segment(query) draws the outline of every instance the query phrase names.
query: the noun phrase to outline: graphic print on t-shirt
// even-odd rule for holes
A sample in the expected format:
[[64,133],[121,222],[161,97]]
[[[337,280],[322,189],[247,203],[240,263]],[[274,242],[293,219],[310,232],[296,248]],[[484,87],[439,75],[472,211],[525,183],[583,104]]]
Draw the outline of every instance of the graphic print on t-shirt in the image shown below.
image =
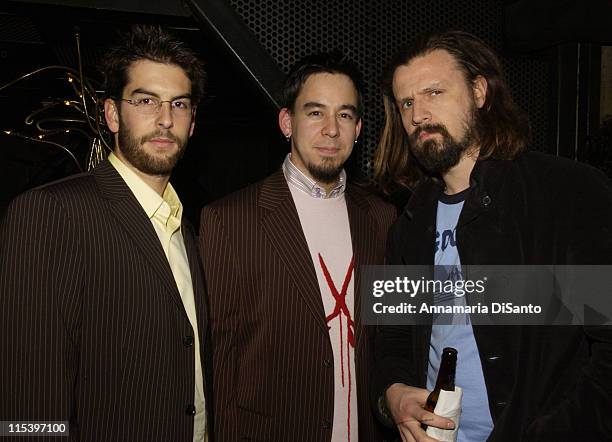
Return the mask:
[[[354,325],[352,317],[346,302],[347,291],[351,280],[353,276],[354,266],[354,257],[352,257],[340,292],[337,290],[326,264],[321,254],[318,254],[321,268],[331,293],[336,302],[333,311],[325,317],[328,324],[334,319],[338,318],[340,330],[340,339],[339,344],[341,364],[341,369],[342,387],[348,388],[347,399],[347,427],[348,439],[350,442],[351,436],[351,395],[353,387],[352,383],[351,366],[351,350],[355,348]],[[345,318],[346,324],[346,354],[344,350],[345,342],[344,344],[343,318]]]
[[[334,401],[333,416],[329,416],[328,420],[332,420],[331,442],[358,442],[359,430],[355,362],[355,336],[354,311],[355,305],[354,282],[354,268],[357,264],[353,259],[352,240],[347,208],[344,193],[339,193],[336,197],[324,198],[316,198],[298,189],[289,182],[289,187],[295,204],[314,267],[320,292],[324,316],[327,325],[333,358],[326,359],[324,363],[334,372]],[[317,358],[322,355],[312,355]]]
[[[427,378],[427,389],[433,389],[439,366],[443,348],[451,346],[458,350],[456,377],[456,385],[463,389],[462,410],[457,438],[457,442],[484,442],[492,431],[493,425],[489,410],[488,399],[478,348],[475,340],[469,315],[439,315],[434,321],[430,343],[429,360]],[[458,281],[463,279],[457,240],[457,226],[467,192],[454,195],[444,195],[438,203],[436,226],[435,255],[435,267],[434,276],[436,280],[447,281],[447,280]],[[466,305],[467,299],[463,296],[456,296],[452,293],[434,295],[435,302],[447,305]]]

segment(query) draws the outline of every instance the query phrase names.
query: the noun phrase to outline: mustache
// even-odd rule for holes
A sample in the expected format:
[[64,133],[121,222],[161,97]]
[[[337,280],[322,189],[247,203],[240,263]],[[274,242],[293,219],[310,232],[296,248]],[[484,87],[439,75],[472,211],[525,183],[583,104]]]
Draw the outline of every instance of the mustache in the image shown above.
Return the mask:
[[428,124],[417,127],[413,134],[409,137],[411,142],[413,143],[417,141],[421,133],[425,131],[431,134],[437,133],[441,135],[446,138],[450,138],[450,134],[445,126],[441,124]]
[[172,132],[168,131],[158,131],[148,134],[147,134],[141,137],[141,143],[145,142],[150,141],[155,138],[166,138],[174,142],[178,142],[178,139]]

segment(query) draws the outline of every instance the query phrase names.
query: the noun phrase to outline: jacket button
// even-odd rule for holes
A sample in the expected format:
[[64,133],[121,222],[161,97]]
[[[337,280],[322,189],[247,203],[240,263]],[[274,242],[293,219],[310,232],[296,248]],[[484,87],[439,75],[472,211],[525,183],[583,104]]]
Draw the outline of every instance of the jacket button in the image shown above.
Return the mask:
[[325,429],[330,429],[331,427],[331,421],[328,419],[324,419],[322,423],[322,428]]
[[190,347],[193,345],[194,341],[194,340],[193,336],[187,335],[183,337],[183,342],[186,347]]
[[324,366],[327,367],[331,367],[332,365],[332,361],[329,359],[325,359],[324,362]]
[[489,195],[485,195],[481,197],[481,202],[484,207],[488,207],[491,204],[492,200],[490,196]]
[[194,405],[192,404],[191,404],[186,407],[186,414],[189,416],[194,416],[196,413],[196,409]]

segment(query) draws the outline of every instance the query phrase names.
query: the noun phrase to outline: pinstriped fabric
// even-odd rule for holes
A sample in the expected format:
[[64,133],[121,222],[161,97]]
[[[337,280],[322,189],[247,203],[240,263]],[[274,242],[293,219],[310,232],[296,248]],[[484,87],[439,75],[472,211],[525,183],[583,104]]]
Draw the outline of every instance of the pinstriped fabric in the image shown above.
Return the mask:
[[[0,229],[0,355],[0,420],[70,420],[70,441],[192,441],[193,418],[186,413],[187,406],[193,403],[194,363],[193,347],[183,345],[184,336],[193,334],[161,245],[148,218],[116,171],[106,161],[91,173],[73,177],[30,191],[16,199],[5,214]],[[208,349],[204,283],[201,277],[193,232],[185,224],[183,232],[191,268],[203,349]]]
[[[200,244],[209,296],[213,346],[214,376],[215,437],[222,442],[245,440],[272,441],[330,441],[334,391],[333,356],[315,271],[291,195],[281,170],[263,181],[204,208],[202,212],[200,231]],[[347,203],[354,251],[357,265],[383,263],[387,229],[395,217],[395,211],[392,207],[350,185],[347,189]],[[356,355],[360,441],[380,441],[370,409],[368,398],[369,368],[372,361],[372,334],[357,323],[357,346]]]

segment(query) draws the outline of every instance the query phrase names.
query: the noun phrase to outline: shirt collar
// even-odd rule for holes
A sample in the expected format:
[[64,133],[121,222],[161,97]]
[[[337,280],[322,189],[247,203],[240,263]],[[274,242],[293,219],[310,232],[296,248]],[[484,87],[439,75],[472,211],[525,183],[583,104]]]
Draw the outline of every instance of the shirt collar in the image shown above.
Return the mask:
[[180,222],[182,215],[183,208],[179,198],[172,185],[168,183],[164,191],[163,196],[161,196],[145,183],[140,177],[121,161],[118,157],[111,153],[108,158],[110,163],[117,171],[126,183],[149,218],[159,217],[166,225],[171,215]]
[[341,170],[336,186],[330,191],[328,196],[324,188],[301,171],[295,166],[291,160],[291,153],[288,153],[282,165],[283,173],[288,183],[294,186],[301,191],[315,198],[335,198],[340,197],[344,193],[346,186],[346,181],[347,177],[344,169]]

